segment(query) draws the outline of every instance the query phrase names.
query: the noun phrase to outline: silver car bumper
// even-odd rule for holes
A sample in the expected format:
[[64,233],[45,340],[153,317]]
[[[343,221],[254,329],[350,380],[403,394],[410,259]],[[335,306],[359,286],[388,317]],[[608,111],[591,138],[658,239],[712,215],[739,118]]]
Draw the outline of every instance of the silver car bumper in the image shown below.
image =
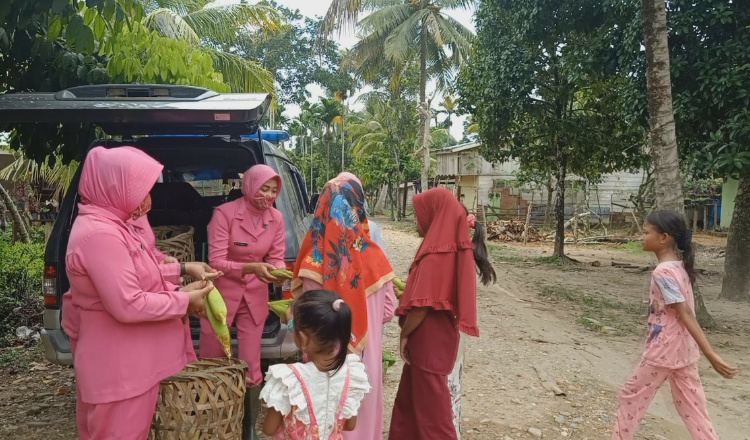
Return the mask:
[[[46,359],[52,363],[62,365],[73,365],[73,359],[69,339],[61,327],[60,310],[56,309],[45,309],[43,315],[44,327],[40,333]],[[293,340],[293,333],[287,330],[286,324],[281,324],[281,327],[275,338],[261,339],[261,359],[274,360],[284,360],[295,356],[300,352]],[[232,339],[232,346],[233,355],[237,356],[238,348],[236,339]],[[192,341],[197,355],[200,356],[197,339]]]

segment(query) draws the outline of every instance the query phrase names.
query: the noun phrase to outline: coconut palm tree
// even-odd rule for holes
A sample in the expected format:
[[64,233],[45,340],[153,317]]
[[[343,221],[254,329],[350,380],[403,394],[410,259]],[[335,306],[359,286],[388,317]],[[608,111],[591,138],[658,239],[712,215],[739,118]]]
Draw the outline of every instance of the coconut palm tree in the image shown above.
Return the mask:
[[469,55],[473,33],[449,15],[448,11],[466,8],[474,4],[474,0],[334,0],[329,8],[323,27],[324,32],[331,32],[336,28],[354,25],[360,12],[371,12],[356,25],[362,38],[353,49],[355,62],[366,78],[382,71],[382,66],[386,63],[393,66],[394,75],[400,75],[408,60],[419,59],[420,73],[420,94],[419,98],[421,130],[422,173],[421,178],[423,188],[427,188],[428,173],[430,164],[429,145],[429,106],[426,95],[427,82],[435,79],[438,89],[443,89],[452,73],[463,64]]
[[250,5],[245,3],[225,5],[215,5],[213,0],[140,0],[147,15],[143,21],[146,26],[164,36],[185,40],[210,54],[213,59],[214,68],[222,73],[224,81],[235,91],[246,92],[261,91],[270,92],[274,90],[274,78],[272,73],[265,69],[257,61],[245,59],[235,54],[218,49],[222,47],[231,47],[237,40],[241,30],[251,28],[267,31],[275,31],[281,28],[281,15],[269,5]]

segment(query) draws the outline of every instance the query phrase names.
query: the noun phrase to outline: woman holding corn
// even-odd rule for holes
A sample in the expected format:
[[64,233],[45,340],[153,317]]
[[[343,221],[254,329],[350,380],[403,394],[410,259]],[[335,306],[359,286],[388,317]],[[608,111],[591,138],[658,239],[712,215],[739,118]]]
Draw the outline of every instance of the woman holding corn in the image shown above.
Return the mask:
[[311,226],[303,242],[296,262],[292,284],[292,292],[295,298],[308,290],[325,289],[337,292],[351,308],[352,314],[351,338],[348,349],[362,358],[371,388],[362,401],[355,430],[344,433],[344,440],[382,440],[383,420],[382,339],[382,325],[393,317],[393,307],[387,305],[395,303],[393,284],[394,272],[383,251],[370,237],[368,220],[366,215],[364,191],[358,178],[350,173],[341,173],[335,178],[327,182],[320,197]]
[[72,227],[66,255],[66,269],[70,284],[68,299],[74,326],[64,325],[72,334],[77,391],[77,421],[80,438],[90,440],[119,438],[146,439],[158,396],[159,381],[180,371],[188,361],[188,342],[184,335],[184,318],[188,312],[197,315],[205,314],[204,296],[213,288],[211,282],[201,282],[178,290],[162,276],[158,262],[149,248],[128,223],[146,214],[150,206],[149,192],[163,168],[161,164],[149,157],[124,148],[107,149],[96,146],[85,158],[79,183],[80,201],[78,214]]
[[[260,363],[260,347],[263,328],[269,312],[268,301],[269,283],[281,281],[268,272],[284,266],[285,242],[285,230],[281,213],[272,206],[281,188],[281,178],[270,166],[258,164],[243,173],[242,186],[243,197],[217,207],[208,226],[209,260],[211,267],[223,272],[224,276],[216,280],[216,286],[223,296],[227,309],[226,321],[229,326],[236,322],[239,356],[249,367],[247,379],[249,385],[258,385],[263,379]],[[201,319],[200,355],[204,357],[221,357],[225,355],[208,319]]]

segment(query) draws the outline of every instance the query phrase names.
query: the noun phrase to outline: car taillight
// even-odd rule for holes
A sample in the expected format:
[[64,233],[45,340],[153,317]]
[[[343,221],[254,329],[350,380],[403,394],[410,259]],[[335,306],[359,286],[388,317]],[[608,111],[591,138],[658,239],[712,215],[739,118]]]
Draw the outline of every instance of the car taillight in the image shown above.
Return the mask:
[[44,301],[44,305],[47,307],[58,307],[57,282],[57,266],[52,264],[45,265],[42,290]]
[[[282,289],[282,299],[292,299],[291,284],[291,280],[288,279],[283,281],[281,289]],[[286,262],[286,269],[290,271],[294,271],[294,262]]]

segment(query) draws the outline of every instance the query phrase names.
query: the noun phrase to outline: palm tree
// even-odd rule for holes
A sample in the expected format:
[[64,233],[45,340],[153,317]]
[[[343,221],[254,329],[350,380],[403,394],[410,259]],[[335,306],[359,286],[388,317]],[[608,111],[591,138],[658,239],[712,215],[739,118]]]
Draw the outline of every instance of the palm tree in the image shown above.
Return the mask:
[[682,213],[684,209],[684,202],[679,163],[671,89],[670,64],[666,19],[666,8],[663,0],[641,0],[645,51],[646,51],[648,105],[649,109],[650,139],[651,152],[654,162],[656,185],[656,203],[658,208],[672,210]]
[[445,96],[442,102],[439,104],[443,109],[437,111],[437,114],[442,114],[446,115],[446,119],[443,122],[443,126],[449,130],[452,126],[452,116],[458,114],[458,105],[457,101],[450,96]]
[[419,98],[421,131],[422,173],[421,178],[423,188],[427,188],[428,173],[430,164],[429,143],[429,107],[426,97],[426,87],[429,80],[436,80],[438,89],[443,89],[451,73],[463,64],[469,55],[473,33],[445,12],[470,7],[474,2],[469,0],[333,0],[324,21],[323,31],[331,33],[336,26],[340,28],[355,23],[359,12],[371,12],[357,24],[362,38],[353,49],[356,64],[366,77],[380,71],[385,63],[392,65],[395,77],[400,75],[407,61],[418,57],[420,69],[420,94]]
[[248,28],[254,28],[266,31],[275,31],[281,28],[281,15],[269,5],[250,5],[245,3],[228,5],[214,5],[214,0],[140,0],[147,14],[143,22],[147,28],[157,31],[160,35],[185,40],[210,54],[213,59],[214,68],[223,75],[224,80],[234,91],[247,92],[259,91],[270,92],[274,91],[274,75],[262,67],[257,61],[244,59],[236,54],[218,49],[220,47],[230,47],[236,42],[241,30]]
[[341,103],[334,98],[328,98],[322,97],[320,102],[316,107],[316,117],[324,124],[325,130],[324,137],[326,142],[327,154],[326,161],[327,179],[330,179],[330,145],[332,137],[334,133],[334,122],[337,122],[342,117],[343,111]]

